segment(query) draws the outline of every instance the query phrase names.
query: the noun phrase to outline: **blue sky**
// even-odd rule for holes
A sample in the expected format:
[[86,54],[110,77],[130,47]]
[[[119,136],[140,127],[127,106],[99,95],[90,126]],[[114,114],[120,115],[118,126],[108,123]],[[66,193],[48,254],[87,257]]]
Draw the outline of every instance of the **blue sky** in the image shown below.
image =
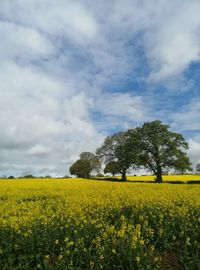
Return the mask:
[[0,0],[0,34],[1,38],[0,49],[0,105],[1,109],[0,120],[0,175],[44,174],[61,175],[68,174],[68,168],[77,158],[82,151],[94,151],[103,141],[106,136],[115,132],[140,125],[147,121],[159,119],[170,125],[172,130],[183,133],[190,145],[189,154],[194,166],[200,159],[200,88],[199,84],[200,74],[200,2],[196,0],[123,0],[100,1],[44,0]]

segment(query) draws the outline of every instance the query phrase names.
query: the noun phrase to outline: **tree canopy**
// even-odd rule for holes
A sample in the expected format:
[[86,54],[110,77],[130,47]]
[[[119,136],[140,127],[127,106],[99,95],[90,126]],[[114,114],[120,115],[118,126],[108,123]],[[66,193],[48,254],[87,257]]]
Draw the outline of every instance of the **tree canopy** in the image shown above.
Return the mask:
[[117,161],[111,161],[107,163],[104,169],[104,173],[110,173],[114,176],[116,174],[120,173],[120,167]]
[[185,140],[181,134],[173,132],[169,130],[169,126],[164,124],[160,120],[155,120],[155,121],[144,123],[142,127],[137,128],[133,130],[128,130],[129,142],[129,150],[133,144],[133,150],[137,144],[139,150],[138,157],[138,165],[148,169],[153,172],[156,176],[156,182],[162,182],[162,176],[163,170],[174,168],[179,168],[184,164],[180,162],[180,158],[184,159],[184,162],[190,161],[186,159],[186,155],[183,151],[183,149],[188,149],[188,144]]
[[96,153],[99,158],[107,163],[113,161],[117,162],[119,167],[119,171],[122,176],[122,180],[124,181],[128,180],[126,178],[126,174],[128,169],[132,164],[132,154],[127,147],[128,147],[126,143],[127,141],[126,132],[120,132],[110,136],[106,137],[106,138],[102,145],[97,149]]
[[[100,160],[106,164],[104,171],[104,173],[110,173],[114,174],[119,173],[122,175],[122,180],[126,181],[127,170],[130,168],[144,168],[150,170],[156,177],[156,182],[161,183],[162,181],[162,174],[167,171],[174,169],[182,173],[186,171],[192,171],[191,163],[185,151],[188,149],[188,144],[182,135],[170,130],[170,126],[163,123],[159,120],[145,123],[140,127],[121,132],[116,133],[110,136],[107,136],[102,144],[96,151],[96,155],[89,152],[84,152],[80,154],[80,159],[73,164],[70,169],[70,173],[83,177],[89,177],[92,171],[99,171],[100,167]],[[200,171],[200,165],[197,165],[197,171]]]
[[80,160],[78,160],[71,166],[69,170],[71,175],[75,175],[80,178],[89,178],[91,170],[92,170],[89,162],[86,160],[78,159]]
[[92,153],[88,152],[83,152],[80,154],[80,158],[69,168],[70,174],[75,175],[78,177],[85,178],[89,178],[92,171],[100,172],[99,171],[101,167],[101,164],[96,155]]
[[192,171],[193,169],[192,170],[192,165],[190,161],[188,155],[187,157],[186,153],[180,153],[180,155],[176,161],[175,163],[175,167],[174,165],[176,171],[181,173],[182,174],[183,174],[188,171]]

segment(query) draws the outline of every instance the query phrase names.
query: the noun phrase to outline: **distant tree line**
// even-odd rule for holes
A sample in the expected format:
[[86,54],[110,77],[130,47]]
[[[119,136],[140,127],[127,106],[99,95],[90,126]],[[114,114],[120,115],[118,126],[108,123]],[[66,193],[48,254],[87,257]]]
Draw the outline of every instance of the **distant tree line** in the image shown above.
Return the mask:
[[[185,152],[188,148],[188,144],[182,135],[178,133],[169,130],[170,126],[162,123],[159,119],[154,121],[145,123],[140,127],[121,132],[116,133],[110,136],[106,137],[102,145],[97,149],[95,154],[88,152],[83,152],[78,159],[70,168],[70,173],[78,177],[89,178],[92,172],[99,173],[102,161],[105,165],[104,173],[110,173],[114,176],[116,174],[121,174],[122,178],[122,181],[126,181],[127,170],[130,169],[144,168],[152,172],[156,177],[156,182],[160,183],[163,181],[162,176],[163,172],[173,169],[181,173],[188,171],[192,171],[192,167],[189,158]],[[200,172],[200,164],[199,163],[196,168]]]
[[[6,176],[0,176],[0,179],[12,179],[10,180],[15,179],[51,179],[51,178],[55,179],[55,178],[50,175],[41,176],[39,175],[35,176],[37,175],[26,174],[28,175],[20,176],[12,176],[14,175]],[[62,176],[56,177],[56,179],[60,179],[72,178],[71,176],[66,175]]]

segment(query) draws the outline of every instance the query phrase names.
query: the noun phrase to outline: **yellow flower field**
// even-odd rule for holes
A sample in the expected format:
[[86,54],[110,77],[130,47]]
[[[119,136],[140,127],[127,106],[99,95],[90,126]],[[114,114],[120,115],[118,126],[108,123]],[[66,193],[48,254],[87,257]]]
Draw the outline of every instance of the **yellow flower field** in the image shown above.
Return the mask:
[[[191,174],[187,175],[163,175],[163,181],[184,181],[182,182],[191,181],[200,181],[200,174],[196,175],[194,174]],[[127,179],[133,181],[154,181],[155,177],[156,176],[150,175],[148,176],[128,176]]]
[[22,180],[0,180],[0,270],[55,269],[195,269],[200,269],[200,185],[191,185],[139,183],[128,182],[124,183],[77,179],[51,179],[31,180],[26,179]]

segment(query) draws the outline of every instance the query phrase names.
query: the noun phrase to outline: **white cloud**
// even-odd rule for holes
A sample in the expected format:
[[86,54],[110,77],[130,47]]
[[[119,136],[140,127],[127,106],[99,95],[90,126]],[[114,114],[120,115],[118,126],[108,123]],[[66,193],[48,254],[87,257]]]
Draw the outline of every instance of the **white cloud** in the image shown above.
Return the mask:
[[195,130],[197,131],[200,130],[200,123],[199,119],[200,111],[200,100],[199,98],[197,99],[188,101],[188,103],[184,106],[182,107],[181,111],[178,112],[173,114],[172,117],[174,124],[174,126],[180,130],[184,131]]
[[44,57],[49,55],[53,53],[53,47],[47,38],[35,29],[28,27],[20,25],[16,25],[13,23],[4,21],[0,21],[0,34],[2,42],[0,44],[0,55],[1,61],[9,59],[19,60],[20,58],[25,60],[30,61],[35,58]]
[[99,109],[103,114],[107,115],[120,116],[125,117],[130,120],[132,119],[136,119],[141,121],[145,119],[147,117],[145,113],[145,102],[141,96],[135,96],[129,93],[114,93],[112,94],[108,94],[100,100]]
[[200,137],[195,137],[197,138],[189,139],[189,149],[188,153],[192,162],[195,167],[196,165],[196,164],[200,162]]
[[139,44],[144,53],[151,68],[150,77],[151,80],[165,80],[180,74],[192,63],[200,60],[200,35],[199,31],[200,23],[200,19],[199,14],[200,4],[198,0],[184,1],[177,0],[175,1],[150,1],[126,0],[125,2],[117,1],[101,1],[101,3],[86,1],[81,1],[75,2],[70,0],[66,1],[62,0],[52,1],[46,0],[42,2],[38,0],[27,2],[23,0],[17,0],[13,1],[1,0],[1,13],[4,19],[11,20],[18,24],[34,28],[50,37],[51,42],[56,46],[59,44],[58,39],[59,37],[74,46],[80,45],[85,52],[90,54],[94,62],[100,69],[108,67],[107,72],[111,68],[113,72],[120,68],[120,65],[127,70],[138,61],[137,56],[134,51],[136,44],[135,36],[141,35],[141,39]]
[[1,13],[3,14],[5,19],[10,18],[8,19],[14,18],[13,20],[18,24],[33,26],[40,31],[47,33],[51,35],[67,37],[79,43],[89,40],[93,39],[95,37],[98,30],[96,25],[95,18],[90,14],[89,10],[85,8],[83,4],[69,0],[68,1],[62,0],[56,0],[51,1],[47,0],[41,1],[37,0],[31,1],[27,4],[27,1],[23,0],[17,0],[13,1],[1,0]]
[[147,57],[153,69],[150,76],[150,80],[158,80],[169,79],[170,77],[174,77],[181,74],[192,63],[200,60],[200,17],[199,15],[200,5],[199,1],[193,0],[195,1],[165,1],[159,17],[158,19],[146,34],[145,39],[145,46],[147,50]]
[[50,149],[49,148],[42,145],[38,145],[40,144],[36,145],[27,150],[27,154],[30,155],[41,156],[45,155],[46,156],[49,152]]
[[[199,61],[199,2],[195,0],[187,1],[159,1],[154,0],[99,1],[46,0],[42,1],[36,0],[0,0],[0,35],[1,39],[0,50],[0,105],[1,109],[0,122],[0,170],[4,172],[15,171],[19,173],[45,173],[64,174],[68,167],[78,156],[81,151],[95,151],[109,130],[128,127],[153,118],[152,100],[147,100],[143,93],[136,92],[137,85],[131,87],[132,91],[126,93],[121,90],[119,85],[129,84],[129,80],[142,81],[149,78],[153,81],[176,79],[191,63]],[[179,126],[179,130],[186,129],[199,129],[198,119],[199,111],[198,101],[190,104],[174,116]],[[149,71],[148,76],[143,74],[146,67]],[[182,112],[186,114],[183,121]],[[116,88],[119,92],[113,93]]]
[[[70,82],[65,87],[65,81],[59,81],[47,74],[35,68],[19,66],[13,62],[10,62],[6,65],[2,66],[0,94],[1,97],[0,102],[1,111],[0,124],[2,131],[0,135],[0,146],[1,150],[0,155],[0,166],[1,170],[9,172],[15,171],[18,174],[36,173],[43,172],[46,167],[46,173],[53,173],[59,175],[63,175],[67,173],[67,169],[82,150],[95,151],[97,145],[102,142],[103,136],[99,134],[91,120],[89,112],[91,101],[83,92],[79,93]],[[67,160],[64,165],[61,160]]]

